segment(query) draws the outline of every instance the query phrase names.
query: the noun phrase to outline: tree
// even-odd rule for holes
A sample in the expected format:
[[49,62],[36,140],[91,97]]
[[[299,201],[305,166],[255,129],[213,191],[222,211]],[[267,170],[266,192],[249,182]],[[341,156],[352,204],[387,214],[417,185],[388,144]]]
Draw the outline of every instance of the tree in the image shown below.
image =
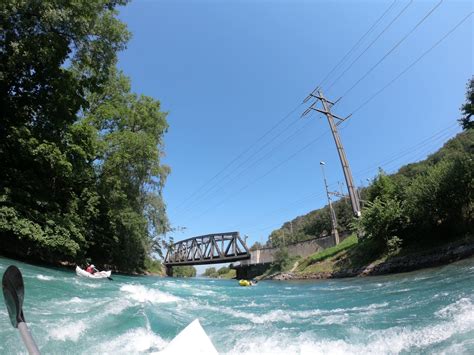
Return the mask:
[[[167,129],[166,114],[160,111],[160,102],[144,95],[138,96],[130,92],[130,82],[123,74],[111,69],[108,83],[103,92],[91,95],[88,99],[91,105],[84,115],[84,122],[92,126],[98,133],[98,144],[100,148],[95,167],[98,178],[99,203],[100,216],[91,227],[92,239],[95,247],[90,252],[105,263],[112,263],[125,270],[143,270],[145,256],[149,254],[154,246],[156,250],[160,246],[156,243],[158,236],[169,230],[169,226],[162,197],[162,189],[170,169],[160,163],[163,152],[163,136]],[[99,252],[104,249],[108,249],[110,253]]]
[[210,277],[216,277],[217,273],[216,268],[214,267],[209,267],[211,268],[206,268],[205,273],[204,271],[203,276]]
[[281,271],[285,270],[289,266],[291,261],[287,247],[281,245],[275,253],[274,258],[274,262],[273,260],[272,267],[275,269]]
[[196,275],[196,269],[192,266],[175,266],[177,267],[173,267],[173,276],[178,277],[195,277]]
[[252,251],[259,249],[262,249],[263,247],[263,245],[257,241],[257,242],[254,243],[250,248],[251,252]]
[[94,187],[95,179],[92,162],[95,154],[95,133],[92,128],[78,123],[78,112],[87,109],[86,93],[100,93],[107,81],[109,70],[116,62],[117,51],[123,49],[129,36],[124,24],[117,19],[115,7],[126,2],[118,0],[114,1],[97,0],[74,2],[5,0],[0,5],[0,120],[0,159],[2,166],[0,170],[0,248],[14,255],[50,261],[65,260],[73,261],[83,258],[87,243],[87,225],[97,212],[98,197]]
[[393,245],[396,240],[400,240],[400,235],[403,231],[406,221],[402,204],[398,201],[390,198],[386,199],[376,197],[374,201],[368,201],[366,206],[363,210],[361,217],[353,222],[355,227],[359,232],[359,235],[365,235],[365,238],[370,238],[382,249],[388,250],[398,246],[397,245]]
[[474,121],[471,119],[474,114],[474,76],[469,81],[467,85],[466,96],[466,103],[462,105],[461,110],[463,116],[458,120],[464,130],[466,130],[474,128]]

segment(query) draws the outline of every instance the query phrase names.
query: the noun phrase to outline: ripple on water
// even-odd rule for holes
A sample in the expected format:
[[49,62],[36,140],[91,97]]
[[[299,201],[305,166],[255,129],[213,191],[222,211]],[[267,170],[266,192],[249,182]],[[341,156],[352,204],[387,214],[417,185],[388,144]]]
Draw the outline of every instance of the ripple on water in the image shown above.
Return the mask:
[[[321,339],[320,335],[308,332],[295,337],[283,332],[276,332],[268,336],[247,334],[245,342],[239,342],[224,344],[231,348],[226,354],[329,354],[396,354],[402,352],[418,352],[441,343],[456,334],[469,334],[474,335],[474,309],[471,299],[461,299],[456,302],[439,310],[436,314],[446,319],[442,322],[437,324],[418,327],[393,327],[381,330],[364,329],[355,327],[350,328],[350,335],[344,339]],[[471,336],[468,336],[469,340],[449,345],[446,350],[457,350],[453,353],[468,353],[467,349],[472,346]]]
[[93,346],[88,352],[94,354],[137,354],[146,352],[162,350],[168,343],[152,331],[144,328],[137,328],[129,330],[122,334],[115,337],[111,340],[99,340],[97,346]]
[[124,296],[130,299],[140,302],[160,303],[164,303],[177,302],[179,298],[171,294],[167,293],[154,289],[143,286],[143,285],[128,284],[120,287],[120,291],[124,294]]
[[55,326],[54,326],[48,330],[48,335],[51,339],[56,340],[64,341],[69,340],[75,342],[77,342],[81,336],[88,327],[88,323],[82,320],[77,320],[72,322],[70,319],[65,319],[55,322]]

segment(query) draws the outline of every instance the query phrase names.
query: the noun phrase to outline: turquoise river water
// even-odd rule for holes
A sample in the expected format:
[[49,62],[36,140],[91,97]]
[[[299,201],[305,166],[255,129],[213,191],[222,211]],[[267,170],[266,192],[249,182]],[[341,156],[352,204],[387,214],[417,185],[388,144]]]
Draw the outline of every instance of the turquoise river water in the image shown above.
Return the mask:
[[[409,273],[388,276],[305,282],[260,282],[256,287],[239,287],[236,280],[184,279],[149,277],[132,277],[113,275],[113,281],[83,279],[68,271],[34,266],[0,257],[0,271],[2,275],[8,265],[15,263],[23,273],[25,288],[24,315],[41,351],[46,354],[129,354],[153,352],[161,349],[191,321],[198,318],[219,352],[225,354],[406,354],[418,353],[474,354],[474,259],[465,260],[451,265]],[[0,306],[0,354],[25,353],[18,331],[11,326],[5,305]]]

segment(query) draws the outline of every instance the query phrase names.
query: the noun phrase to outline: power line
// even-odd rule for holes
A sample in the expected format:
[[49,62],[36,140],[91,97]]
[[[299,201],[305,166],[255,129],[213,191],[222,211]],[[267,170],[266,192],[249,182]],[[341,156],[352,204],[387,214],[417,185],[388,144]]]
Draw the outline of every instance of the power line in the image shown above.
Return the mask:
[[234,193],[229,195],[216,204],[207,209],[193,219],[200,218],[206,214],[210,211],[221,205],[225,202],[230,198],[243,191],[256,182],[262,179],[267,176],[272,172],[288,161],[293,158],[298,154],[307,149],[316,142],[324,136],[330,132],[327,129],[324,133],[312,140],[304,146],[289,156],[284,160],[274,166],[270,169],[264,174],[246,184]]
[[[244,151],[242,152],[210,179],[196,190],[176,207],[175,206],[175,211],[179,209],[201,192],[201,191],[219,176],[253,148],[263,139],[267,136],[298,109],[301,104],[300,104],[263,135],[249,147]],[[323,80],[323,83],[331,74],[358,46],[362,41],[376,26],[386,15],[390,11],[397,1],[395,0],[375,22],[363,36],[359,40],[346,54],[339,62],[326,76]],[[204,191],[204,193],[197,197],[199,201],[202,199],[220,183],[220,182],[211,186]],[[276,137],[268,142],[255,153],[258,153],[267,147]],[[235,168],[237,169],[245,164],[250,159],[248,159]],[[219,180],[221,181],[234,173],[230,172],[224,177]],[[189,210],[190,206],[189,206],[182,212]],[[282,131],[277,137],[281,135]]]
[[[189,210],[194,206],[199,203],[199,201],[205,198],[215,194],[223,188],[228,184],[235,180],[242,175],[258,162],[262,160],[261,158],[247,167],[241,170],[240,173],[236,174],[236,171],[250,161],[255,158],[255,156],[266,148],[290,128],[301,121],[297,120],[293,121],[288,125],[278,134],[260,148],[254,155],[250,155],[247,159],[242,162],[230,172],[221,178],[213,185],[204,191],[201,195],[196,198],[196,201],[181,212],[184,213]],[[264,157],[268,156],[272,152],[284,142],[288,141],[301,131],[305,127],[303,127],[298,130],[292,135],[288,137],[282,142],[275,147],[270,150]],[[233,177],[223,185],[220,184],[230,177]]]
[[287,114],[252,144],[245,150],[238,155],[229,163],[211,178],[196,190],[176,207],[175,206],[175,210],[178,209],[197,194],[205,187],[225,171],[243,156],[247,153],[259,143],[280,125],[295,112],[297,111],[302,104],[298,104],[296,107]]
[[[471,12],[459,22],[447,33],[419,57],[406,68],[387,84],[379,90],[363,103],[352,112],[353,115],[366,105],[387,88],[416,64],[425,56],[441,43],[445,39],[474,13]],[[289,160],[302,151],[306,149],[318,139],[315,139],[301,149],[296,152],[286,159],[272,168],[265,174],[241,188],[237,193],[238,193],[249,187],[251,184],[263,178],[287,161]],[[298,105],[296,108],[281,120],[273,127],[262,136],[261,139],[267,135],[278,126],[287,118],[297,110],[301,105]],[[243,155],[243,154],[248,152],[253,147],[250,147],[230,163],[226,168]],[[228,197],[217,205],[207,210],[202,214],[197,217],[199,217],[203,215],[212,209],[220,205],[228,199]],[[408,7],[406,6],[402,11]],[[326,135],[329,132],[325,132]],[[412,4],[410,2],[408,5]],[[219,175],[219,173],[215,175]]]
[[[377,96],[397,80],[410,69],[416,64],[425,56],[430,52],[449,36],[452,33],[474,13],[471,12],[457,23],[453,28],[444,35],[441,39],[436,42],[427,50],[406,68],[387,84],[379,90],[374,94],[367,100],[353,111],[350,115],[353,115],[366,105]],[[317,140],[314,140],[308,145],[304,147],[288,158],[280,164],[275,167],[275,169],[282,164],[290,159],[301,151],[308,148],[308,147]],[[248,183],[243,189],[247,188],[249,185]],[[217,205],[221,205],[224,201]],[[258,179],[265,177],[263,176]],[[272,172],[274,169],[271,169]],[[328,133],[328,131],[325,132]]]
[[[386,167],[394,161],[400,158],[416,151],[422,148],[426,148],[426,145],[442,139],[445,139],[451,136],[453,132],[446,132],[446,130],[453,128],[459,124],[455,123],[441,130],[426,138],[414,145],[404,149],[398,153],[390,155],[390,156],[378,163],[373,165],[369,168],[366,168],[355,173],[357,175],[373,170],[374,166],[379,167]],[[307,200],[314,198],[321,197],[325,194],[321,193],[316,193],[310,195],[306,198],[300,199],[289,204],[290,205],[299,205]],[[424,149],[421,154],[417,154],[417,156],[422,157],[428,152],[432,151],[433,147],[431,145],[428,149]],[[275,226],[282,225],[282,223],[276,223],[264,228],[258,229],[257,231],[262,231]],[[285,208],[281,208],[267,214],[273,214],[276,212],[288,210],[290,208],[286,207]],[[248,228],[251,228],[258,225],[253,224]],[[333,183],[328,186],[333,186],[337,184]],[[250,229],[246,231],[252,231],[257,229]],[[396,159],[392,159],[393,157],[397,157]]]
[[369,167],[358,171],[354,174],[359,175],[364,174],[377,168],[382,166],[386,166],[393,162],[414,152],[420,149],[425,147],[429,144],[436,142],[443,139],[443,140],[452,135],[452,132],[446,131],[458,125],[455,123],[425,139],[415,145],[409,147],[404,149],[403,150],[388,157],[377,164],[373,164]]
[[348,58],[350,54],[356,50],[362,42],[372,31],[377,25],[386,15],[393,7],[396,4],[397,0],[394,0],[391,4],[382,14],[372,25],[360,38],[354,45],[341,59],[331,70],[323,79],[317,87],[321,87],[336,69],[338,69],[343,62]]
[[364,79],[380,64],[397,48],[424,22],[427,18],[431,16],[434,11],[442,4],[444,0],[440,0],[414,27],[401,39],[374,65],[347,90],[343,93],[342,97],[344,97],[350,92]]
[[345,70],[334,80],[328,88],[327,91],[329,91],[340,79],[365,53],[369,50],[372,46],[392,25],[409,7],[413,2],[413,0],[411,0],[396,16],[379,34],[364,50],[359,56],[355,58]]
[[471,12],[460,21],[440,39],[436,42],[427,50],[414,61],[394,78],[371,96],[364,102],[354,110],[352,111],[351,115],[353,115],[366,105],[382,92],[390,86],[403,75],[408,71],[422,59],[442,42],[468,19],[474,12]]
[[[275,146],[269,151],[264,155],[255,161],[239,173],[233,176],[233,178],[227,182],[227,184],[231,183],[237,179],[253,167],[254,167],[268,157],[277,149],[285,143],[293,139],[294,138],[310,124],[309,120],[305,125],[292,134]],[[215,193],[222,190],[225,186],[226,185],[223,185],[217,190],[213,192]]]

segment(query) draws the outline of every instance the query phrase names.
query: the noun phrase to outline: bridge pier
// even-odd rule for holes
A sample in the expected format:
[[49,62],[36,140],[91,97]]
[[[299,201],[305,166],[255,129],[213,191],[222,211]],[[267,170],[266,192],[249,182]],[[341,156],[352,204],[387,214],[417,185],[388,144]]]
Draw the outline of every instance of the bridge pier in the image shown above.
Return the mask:
[[230,267],[236,270],[236,279],[245,279],[247,280],[252,279],[263,274],[271,265],[271,263],[260,263],[260,264],[238,265]]
[[173,271],[172,266],[166,265],[165,266],[166,275],[169,277],[173,277]]

